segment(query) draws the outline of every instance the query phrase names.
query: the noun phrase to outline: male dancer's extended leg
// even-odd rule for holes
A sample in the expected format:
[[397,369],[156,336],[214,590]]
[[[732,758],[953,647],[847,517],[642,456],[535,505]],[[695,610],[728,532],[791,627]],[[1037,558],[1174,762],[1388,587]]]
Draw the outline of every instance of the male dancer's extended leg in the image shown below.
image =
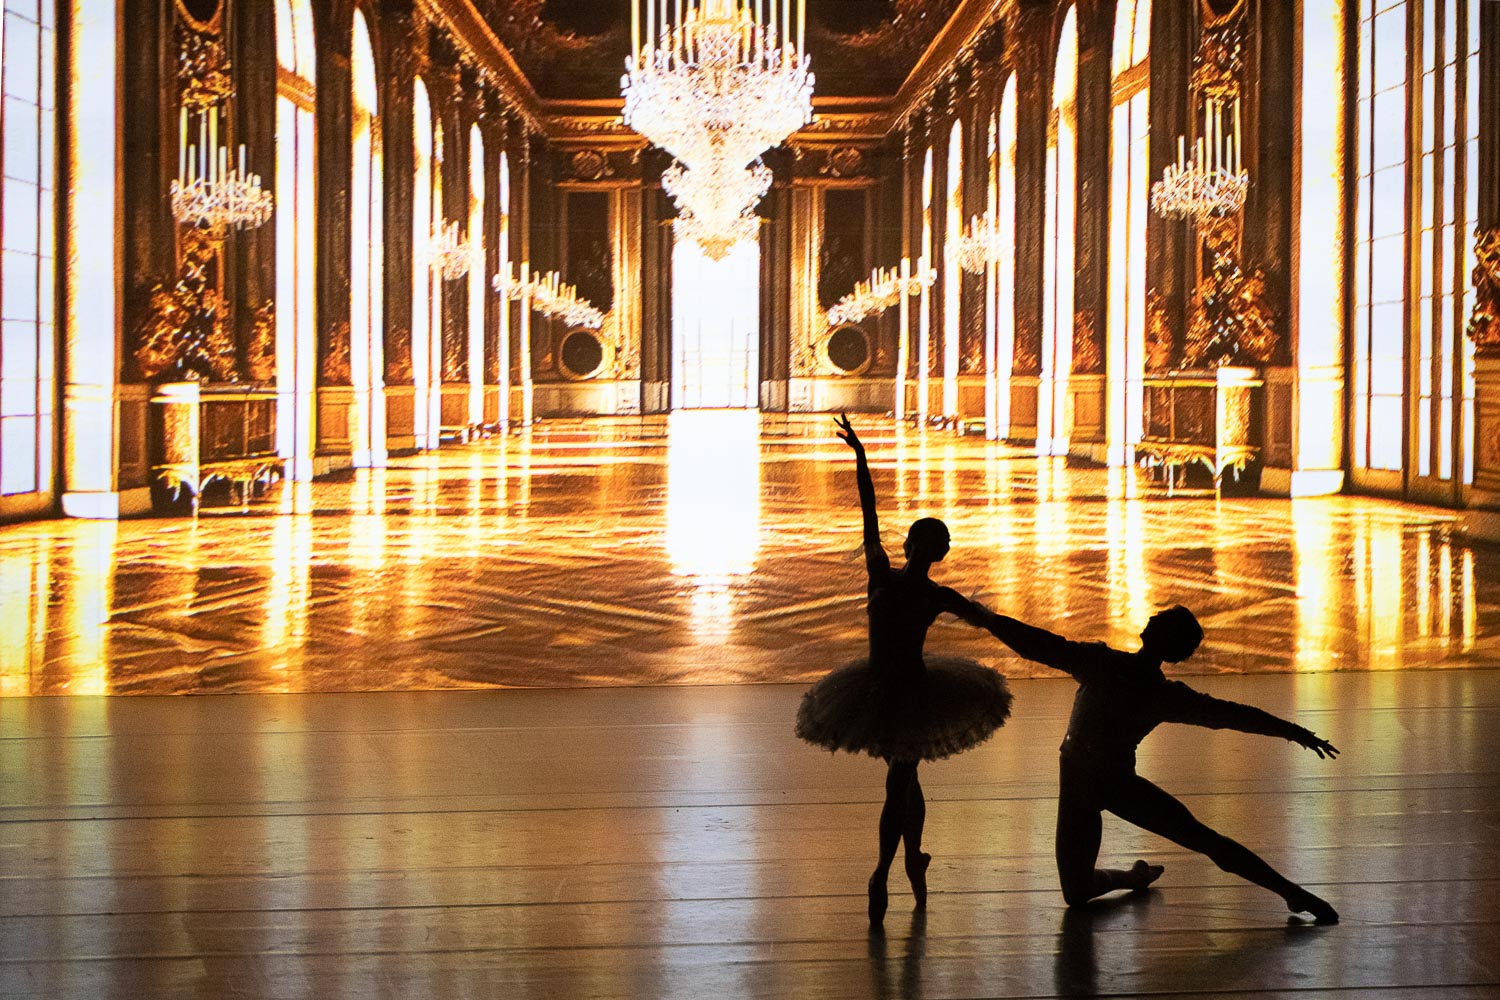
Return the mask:
[[918,761],[893,760],[888,762],[885,799],[879,822],[879,862],[868,883],[868,913],[871,924],[880,924],[888,903],[887,887],[888,873],[905,830],[909,787],[915,778]]
[[1222,869],[1270,890],[1283,897],[1293,912],[1312,912],[1319,923],[1337,923],[1338,915],[1328,903],[1284,877],[1249,849],[1198,821],[1181,802],[1143,777],[1133,775],[1106,790],[1104,806],[1126,821],[1207,856]]
[[1144,889],[1161,874],[1162,868],[1138,860],[1130,870],[1100,869],[1095,867],[1101,841],[1102,825],[1099,802],[1092,782],[1064,762],[1062,766],[1055,844],[1056,859],[1064,898],[1069,906],[1080,906],[1101,895],[1117,889]]

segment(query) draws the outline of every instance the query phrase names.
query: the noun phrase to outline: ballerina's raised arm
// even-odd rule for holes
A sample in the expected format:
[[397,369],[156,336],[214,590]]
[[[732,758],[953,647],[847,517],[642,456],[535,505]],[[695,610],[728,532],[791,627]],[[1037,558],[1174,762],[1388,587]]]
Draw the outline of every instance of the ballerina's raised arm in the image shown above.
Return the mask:
[[887,574],[891,571],[889,559],[880,540],[875,494],[864,447],[846,414],[842,413],[834,420],[839,429],[838,436],[855,451],[857,462],[857,483],[863,518],[863,534],[867,573],[872,580]]

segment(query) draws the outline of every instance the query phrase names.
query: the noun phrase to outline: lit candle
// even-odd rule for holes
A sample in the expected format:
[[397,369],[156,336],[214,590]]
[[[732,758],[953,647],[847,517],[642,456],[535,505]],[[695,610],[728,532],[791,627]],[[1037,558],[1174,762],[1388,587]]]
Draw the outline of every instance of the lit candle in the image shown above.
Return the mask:
[[640,0],[632,0],[631,7],[632,48],[631,53],[632,58],[637,58],[641,50],[640,31]]
[[1236,99],[1234,110],[1234,121],[1233,126],[1234,134],[1235,156],[1235,171],[1239,173],[1240,167],[1241,134],[1240,115],[1240,101]]
[[1178,144],[1178,153],[1177,162],[1179,166],[1184,166],[1186,162],[1185,143],[1185,136],[1180,133]]
[[[648,45],[654,53],[657,36],[656,31],[656,9],[658,0],[647,0],[647,33]],[[648,60],[649,67],[651,60]]]
[[246,166],[246,146],[242,143],[239,148],[239,174],[241,178],[247,177]]
[[217,162],[219,145],[217,140],[218,126],[218,110],[216,106],[211,111],[209,125],[209,132],[208,149],[210,160],[210,183],[217,177]]
[[799,55],[804,51],[806,10],[806,0],[798,0],[797,44],[797,50]]
[[186,106],[181,108],[180,117],[179,142],[179,160],[178,179],[183,181],[187,168],[187,124],[188,114]]

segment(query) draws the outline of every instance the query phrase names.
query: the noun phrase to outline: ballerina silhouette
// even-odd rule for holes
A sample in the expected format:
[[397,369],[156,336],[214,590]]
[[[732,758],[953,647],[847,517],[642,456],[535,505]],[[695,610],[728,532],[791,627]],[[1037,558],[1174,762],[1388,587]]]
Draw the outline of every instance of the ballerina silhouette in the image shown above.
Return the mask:
[[919,909],[926,907],[926,871],[932,857],[920,850],[926,803],[917,777],[918,763],[946,757],[980,744],[1007,720],[1012,698],[1002,676],[970,659],[922,654],[926,631],[944,611],[983,628],[990,612],[929,578],[929,569],[949,552],[949,533],[941,519],[923,517],[912,524],[904,545],[906,566],[894,570],[880,540],[873,487],[864,448],[846,415],[836,419],[840,437],[855,451],[868,583],[869,655],[837,668],[818,682],[803,696],[796,719],[796,735],[817,746],[880,757],[887,762],[886,795],[879,823],[879,862],[868,883],[868,913],[871,925],[881,924],[888,903],[887,880],[898,844],[905,842],[905,869]]
[[1101,810],[1107,810],[1135,825],[1211,858],[1220,868],[1282,895],[1292,913],[1309,912],[1319,924],[1337,923],[1339,916],[1330,904],[1281,875],[1249,849],[1198,821],[1180,801],[1135,772],[1135,748],[1158,723],[1175,722],[1282,737],[1328,758],[1336,757],[1339,750],[1307,729],[1252,706],[1216,698],[1164,677],[1160,664],[1185,660],[1197,649],[1203,630],[1189,609],[1177,606],[1154,614],[1140,634],[1141,649],[1131,654],[1100,643],[1079,643],[1002,615],[989,615],[984,626],[1020,656],[1069,673],[1079,682],[1068,730],[1061,747],[1060,783],[1055,848],[1063,896],[1069,906],[1078,906],[1115,889],[1145,889],[1161,875],[1163,868],[1138,859],[1130,870],[1095,869],[1101,841]]

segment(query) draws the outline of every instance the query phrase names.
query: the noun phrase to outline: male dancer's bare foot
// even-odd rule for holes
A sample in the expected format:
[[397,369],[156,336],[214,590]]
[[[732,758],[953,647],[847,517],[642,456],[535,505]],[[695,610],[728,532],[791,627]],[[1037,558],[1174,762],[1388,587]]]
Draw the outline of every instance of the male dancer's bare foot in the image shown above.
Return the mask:
[[1315,923],[1321,925],[1338,924],[1340,915],[1329,903],[1306,890],[1300,888],[1287,898],[1287,907],[1293,913],[1307,912],[1313,915]]
[[926,872],[932,859],[931,854],[924,852],[920,852],[914,856],[908,854],[905,866],[907,876],[911,885],[916,902],[915,909],[920,910],[925,909],[927,898]]
[[1134,891],[1144,891],[1163,874],[1164,866],[1148,864],[1146,861],[1138,859],[1127,873],[1125,883],[1121,887]]

